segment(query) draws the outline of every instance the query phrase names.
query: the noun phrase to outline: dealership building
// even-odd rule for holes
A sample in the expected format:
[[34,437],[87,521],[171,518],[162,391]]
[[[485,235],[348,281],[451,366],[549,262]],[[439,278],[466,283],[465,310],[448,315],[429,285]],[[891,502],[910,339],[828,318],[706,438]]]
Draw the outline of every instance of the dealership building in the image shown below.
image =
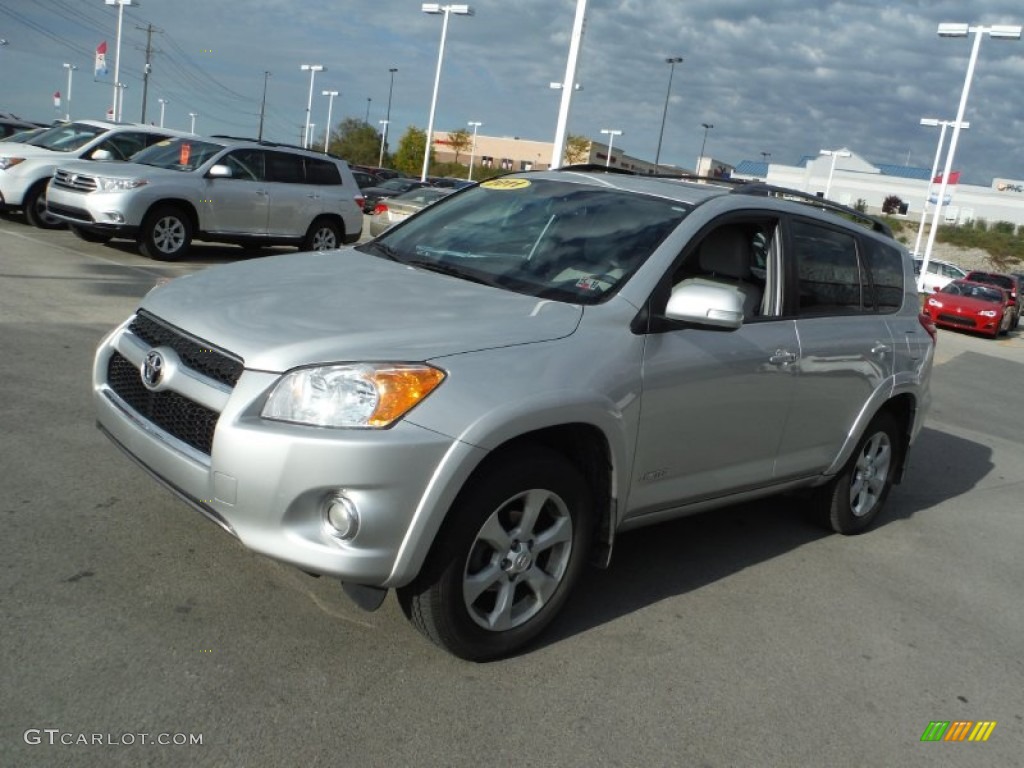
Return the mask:
[[[761,161],[745,160],[735,165],[712,157],[698,158],[696,175],[764,181],[771,184],[821,196],[827,191],[829,199],[854,207],[862,200],[869,212],[879,213],[887,197],[896,196],[903,202],[906,216],[917,220],[926,205],[926,197],[937,192],[937,185],[929,185],[930,169],[906,165],[874,164],[851,150],[841,148],[832,155],[807,155],[794,165]],[[943,222],[951,224],[962,224],[982,218],[990,224],[1002,221],[1024,226],[1024,179],[996,178],[987,186],[960,183],[947,186],[946,203],[943,208]],[[550,168],[553,143],[510,137],[496,137],[477,135],[474,149],[459,153],[458,161],[468,163],[472,155],[474,166],[505,171],[540,170]],[[588,153],[577,162],[604,165],[643,174],[655,174],[654,162],[628,155],[619,148],[596,140],[590,140]],[[435,134],[434,156],[439,162],[450,162],[456,159],[445,131]],[[660,164],[657,171],[664,173],[694,173],[692,169]]]

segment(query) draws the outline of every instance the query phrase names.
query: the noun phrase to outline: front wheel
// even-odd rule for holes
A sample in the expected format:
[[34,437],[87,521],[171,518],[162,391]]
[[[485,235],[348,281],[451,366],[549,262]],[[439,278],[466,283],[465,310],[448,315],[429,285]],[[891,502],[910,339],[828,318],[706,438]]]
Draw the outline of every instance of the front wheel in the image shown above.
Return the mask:
[[528,450],[517,450],[491,460],[460,494],[418,579],[397,593],[405,615],[429,639],[461,658],[480,662],[505,656],[520,649],[542,632],[562,607],[585,564],[592,527],[592,496],[580,472],[561,455],[538,445]]
[[325,218],[321,218],[314,221],[307,232],[301,247],[302,251],[318,251],[338,249],[341,245],[343,236],[343,230],[332,220]]
[[192,238],[192,226],[190,218],[177,207],[164,205],[154,209],[145,219],[138,235],[138,246],[141,253],[154,260],[168,261],[180,259],[188,252]]
[[25,216],[29,224],[42,229],[55,229],[62,226],[63,222],[52,215],[47,209],[46,193],[47,181],[39,182],[27,192],[23,201],[23,208]]
[[895,420],[889,414],[882,412],[874,418],[862,437],[849,461],[834,479],[816,490],[811,501],[813,511],[834,531],[841,534],[854,534],[865,530],[879,514],[892,487],[901,445]]

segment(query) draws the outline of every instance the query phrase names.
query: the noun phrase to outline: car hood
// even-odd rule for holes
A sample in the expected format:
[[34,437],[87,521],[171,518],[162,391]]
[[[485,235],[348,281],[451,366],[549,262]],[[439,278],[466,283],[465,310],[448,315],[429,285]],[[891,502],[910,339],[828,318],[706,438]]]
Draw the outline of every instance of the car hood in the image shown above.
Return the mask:
[[25,143],[11,142],[0,143],[0,156],[32,158],[42,157],[57,160],[62,157],[67,158],[75,157],[73,153],[65,153]]
[[166,178],[181,179],[193,175],[195,171],[188,172],[162,168],[127,161],[115,160],[98,161],[92,160],[71,160],[59,163],[57,169],[89,176],[101,176],[109,178],[127,179],[142,178]]
[[351,249],[270,257],[209,269],[173,281],[149,293],[140,307],[202,340],[241,356],[249,369],[281,372],[302,365],[351,361],[419,361],[471,351],[545,341],[571,335],[582,316],[582,306],[539,299],[392,262]]
[[932,293],[932,297],[941,302],[945,309],[958,307],[973,312],[984,310],[994,310],[998,312],[1006,305],[1001,302],[993,302],[971,297],[954,294],[944,294],[940,292]]

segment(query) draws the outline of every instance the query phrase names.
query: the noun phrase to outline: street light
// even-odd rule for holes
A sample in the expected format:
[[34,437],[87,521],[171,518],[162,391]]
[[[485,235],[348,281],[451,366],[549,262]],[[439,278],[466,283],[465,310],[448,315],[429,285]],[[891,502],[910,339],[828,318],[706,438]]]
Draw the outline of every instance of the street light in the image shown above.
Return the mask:
[[371,97],[367,97],[367,104],[366,113],[364,119],[364,124],[368,124],[370,110],[372,99]]
[[120,92],[123,86],[120,82],[119,75],[120,52],[122,31],[124,6],[139,5],[138,0],[105,0],[105,5],[114,5],[118,6],[118,16],[115,53],[113,104],[114,121],[120,122],[122,115],[122,104],[123,96]]
[[266,103],[267,88],[268,78],[273,74],[269,71],[264,71],[264,83],[261,103],[260,118],[258,130],[258,141],[262,141]]
[[473,15],[474,11],[470,6],[462,4],[442,5],[435,3],[423,3],[421,9],[424,13],[433,14],[443,14],[443,24],[429,117],[427,130],[421,181],[425,182],[428,174],[431,150],[433,128],[447,31],[450,14],[465,15]]
[[562,93],[552,153],[552,160],[549,167],[553,169],[559,168],[562,164],[566,138],[567,126],[579,53],[581,47],[587,0],[577,0],[577,7],[570,42],[569,54],[564,78],[561,84],[552,84],[553,87],[561,87]]
[[1005,39],[1020,40],[1023,28],[1019,25],[971,26],[967,24],[940,23],[937,32],[940,37],[967,37],[971,32],[975,35],[964,83],[947,154],[930,231],[922,262],[920,275],[922,282],[926,274],[937,231],[948,181],[963,120],[974,71],[980,48],[982,36],[986,34],[995,39]]
[[847,150],[826,150],[822,149],[818,154],[831,157],[830,170],[826,187],[823,198],[828,199],[836,163],[838,157],[850,157],[851,153]]
[[700,168],[701,162],[704,156],[707,138],[709,130],[714,128],[714,124],[705,123],[701,123],[701,125],[704,129],[703,139],[700,153],[697,162],[697,166],[695,170],[698,176],[700,175]]
[[475,154],[477,134],[478,128],[482,126],[482,122],[471,121],[467,124],[473,128],[473,133],[471,149],[471,157],[469,165],[469,171],[466,179],[472,181],[473,167],[475,160]]
[[763,151],[759,154],[761,154],[762,158],[765,163],[770,163],[771,154],[772,153]]
[[167,99],[159,98],[158,101],[160,105],[160,127],[163,128],[164,124],[165,108],[167,103],[169,103]]
[[69,123],[71,119],[71,109],[72,87],[72,72],[78,69],[78,66],[63,62],[62,67],[68,70],[67,102],[67,107],[65,119]]
[[[933,163],[926,188],[925,199],[922,208],[917,236],[912,254],[918,256],[926,218],[932,184],[936,176],[940,157],[943,146],[946,129],[953,124],[953,121],[946,121],[933,118],[921,118],[920,125],[932,127],[941,126],[939,138]],[[960,128],[969,129],[969,122],[964,122]],[[936,204],[941,206],[941,201],[937,199]]]
[[314,81],[316,72],[327,71],[323,65],[315,64],[301,64],[301,71],[310,71],[310,81],[309,94],[307,104],[304,134],[304,148],[308,148],[309,144],[309,131]]
[[380,153],[378,163],[378,167],[382,167],[387,138],[387,134],[390,123],[390,118],[394,81],[394,76],[398,69],[396,68],[389,68],[390,80],[387,110],[385,119],[380,121],[383,125],[383,131],[381,140]]
[[190,133],[194,135],[195,133],[195,127],[196,119],[199,113],[191,112],[189,114],[191,121]]
[[327,121],[327,126],[325,134],[324,151],[325,155],[328,151],[333,103],[334,98],[339,95],[339,91],[333,90],[323,90],[322,95],[329,97],[329,105]]
[[612,149],[615,136],[621,136],[623,132],[622,130],[612,129],[601,129],[600,133],[608,135],[609,137],[608,151],[606,157],[606,167],[609,167],[612,153]]
[[670,73],[663,112],[657,147],[654,173],[657,174],[659,169],[660,154],[668,109],[675,65],[684,61],[683,57],[669,57],[664,60],[670,65]]

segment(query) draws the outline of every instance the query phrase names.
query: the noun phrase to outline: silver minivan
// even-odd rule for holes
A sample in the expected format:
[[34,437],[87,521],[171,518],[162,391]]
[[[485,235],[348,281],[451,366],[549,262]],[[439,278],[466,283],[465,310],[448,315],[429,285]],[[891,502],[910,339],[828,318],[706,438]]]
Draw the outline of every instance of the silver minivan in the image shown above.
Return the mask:
[[184,136],[164,140],[134,156],[129,163],[92,164],[70,163],[60,165],[46,193],[49,214],[70,224],[73,231],[87,241],[104,242],[115,237],[136,238],[140,252],[151,258],[168,261],[184,257],[193,240],[259,245],[292,244],[303,250],[333,249],[358,240],[362,230],[361,194],[345,160],[287,145],[217,137]]
[[391,588],[415,627],[461,658],[484,660],[516,652],[553,620],[588,563],[607,566],[620,532],[784,491],[801,491],[827,528],[847,535],[865,530],[876,520],[894,483],[901,481],[908,453],[928,411],[935,328],[920,312],[910,257],[883,224],[844,207],[759,185],[725,186],[571,168],[506,176],[451,194],[366,243],[340,251],[263,259],[206,270],[155,289],[99,346],[92,375],[99,426],[114,442],[187,503],[254,550],[312,573],[336,577],[361,606],[375,608]]

